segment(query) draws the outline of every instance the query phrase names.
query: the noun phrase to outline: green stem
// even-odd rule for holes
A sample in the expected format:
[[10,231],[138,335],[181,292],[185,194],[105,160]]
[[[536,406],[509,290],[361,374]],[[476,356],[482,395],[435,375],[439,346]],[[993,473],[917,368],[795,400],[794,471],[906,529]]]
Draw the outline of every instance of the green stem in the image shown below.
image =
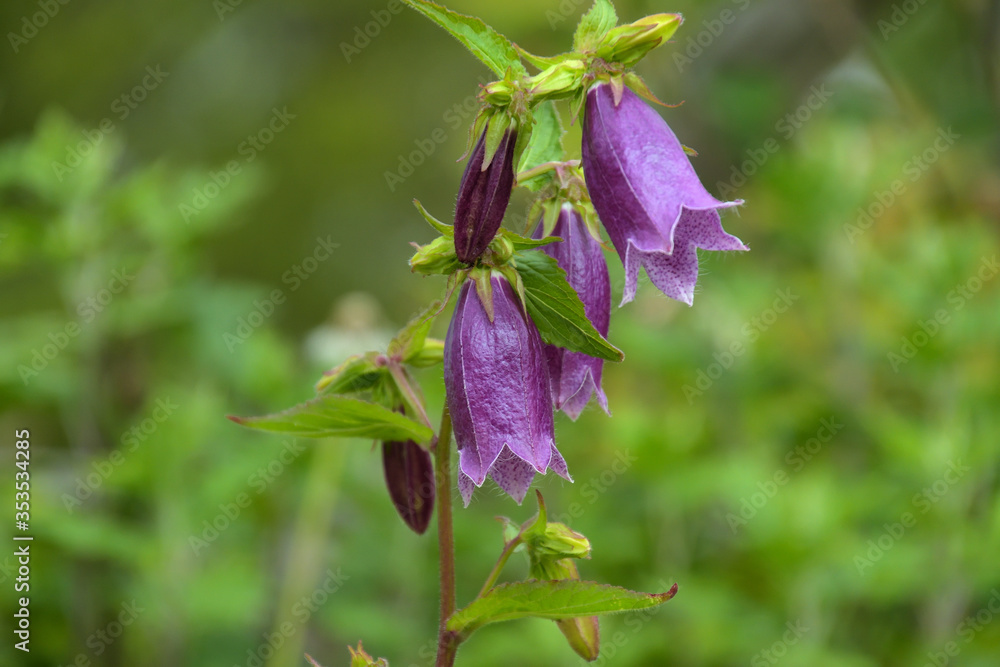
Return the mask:
[[435,445],[435,476],[438,516],[438,529],[440,572],[440,587],[441,603],[436,667],[452,667],[461,639],[458,634],[447,630],[447,621],[454,612],[456,603],[453,525],[452,518],[450,458],[451,426],[450,414],[446,405],[443,412],[437,441]]
[[479,598],[486,594],[494,585],[507,561],[514,550],[522,541],[522,535],[519,533],[516,537],[512,538],[505,546],[497,562],[494,566],[482,588],[477,596]]

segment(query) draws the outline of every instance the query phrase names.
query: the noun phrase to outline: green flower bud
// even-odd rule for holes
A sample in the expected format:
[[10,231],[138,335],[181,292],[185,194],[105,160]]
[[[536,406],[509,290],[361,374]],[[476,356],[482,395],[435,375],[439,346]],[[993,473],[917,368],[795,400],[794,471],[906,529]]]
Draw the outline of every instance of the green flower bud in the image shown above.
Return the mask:
[[680,14],[657,14],[645,17],[630,24],[623,25],[608,31],[596,54],[607,61],[620,63],[627,67],[633,66],[650,51],[671,38],[683,20]]
[[449,275],[466,266],[456,258],[454,239],[442,236],[423,246],[418,246],[417,251],[411,258],[409,263],[412,271],[427,275]]
[[556,522],[550,522],[546,524],[544,533],[531,539],[528,545],[529,553],[538,559],[589,558],[591,550],[590,542],[585,536],[570,529],[564,524]]
[[529,79],[529,88],[531,99],[536,103],[546,99],[562,98],[572,96],[582,85],[588,66],[581,60],[568,60],[551,66]]

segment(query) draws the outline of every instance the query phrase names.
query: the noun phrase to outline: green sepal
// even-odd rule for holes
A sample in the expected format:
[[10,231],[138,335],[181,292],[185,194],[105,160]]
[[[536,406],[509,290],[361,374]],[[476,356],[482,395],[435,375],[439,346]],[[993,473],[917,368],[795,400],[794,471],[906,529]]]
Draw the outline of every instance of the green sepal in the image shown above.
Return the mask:
[[450,617],[447,623],[447,630],[467,635],[485,624],[528,617],[536,617],[555,620],[646,609],[660,605],[671,599],[677,592],[676,584],[665,593],[644,593],[590,581],[568,580],[546,581],[531,580],[498,585]]
[[351,356],[340,365],[324,373],[323,377],[315,385],[316,393],[346,394],[373,390],[374,386],[385,378],[386,370],[384,364],[380,364],[378,360],[381,355],[375,352],[371,352],[363,354]]
[[[521,157],[517,170],[518,174],[528,171],[548,162],[564,161],[565,153],[562,143],[564,133],[555,104],[551,100],[540,104],[534,109],[533,116],[532,141]],[[554,177],[551,170],[516,183],[535,193],[552,183]]]
[[486,171],[492,161],[507,130],[514,125],[510,116],[502,111],[494,114],[490,120],[486,131],[485,144],[485,152],[481,171]]
[[380,658],[376,659],[364,650],[360,640],[357,649],[355,649],[349,646],[348,649],[351,655],[351,660],[350,667],[389,667],[389,662],[384,658]]
[[494,320],[494,308],[492,291],[491,270],[487,268],[478,268],[470,271],[470,278],[474,281],[477,294],[491,324]]
[[580,54],[571,52],[555,55],[557,56],[541,56],[535,55],[515,44],[514,47],[523,58],[536,67],[541,70],[560,63],[566,60],[580,57]]
[[574,35],[573,46],[574,50],[581,53],[594,51],[600,43],[605,34],[617,24],[618,18],[612,3],[608,0],[597,0],[587,13],[583,15]]
[[421,444],[427,444],[434,435],[433,430],[381,405],[338,394],[327,394],[279,413],[255,417],[227,416],[231,420],[245,427],[303,437],[316,437],[362,438],[397,441],[413,440]]
[[584,306],[577,293],[567,281],[566,274],[554,258],[537,251],[522,251],[514,255],[514,264],[524,284],[525,307],[536,325],[543,340],[547,343],[595,357],[618,362],[624,360],[624,354],[617,348],[609,343],[594,327],[586,316]]
[[466,47],[484,64],[502,78],[511,67],[520,76],[526,72],[520,61],[517,51],[509,40],[480,19],[455,12],[435,3],[424,0],[403,0],[404,3],[422,14],[441,27]]
[[509,230],[502,229],[498,237],[502,238],[509,243],[515,252],[519,252],[523,250],[530,250],[557,242],[561,242],[563,238],[550,236],[540,239],[535,239],[520,235]]
[[435,301],[408,322],[390,342],[387,349],[388,357],[408,364],[423,348],[431,327],[436,317],[445,305],[440,301]]
[[417,368],[427,368],[439,364],[443,362],[444,346],[444,341],[438,339],[426,338],[423,347],[413,355],[407,359],[406,363]]
[[414,199],[413,202],[418,211],[431,227],[443,235],[450,238],[454,236],[454,229],[452,225],[449,225],[439,220],[432,215],[424,208],[419,200]]
[[626,72],[624,76],[624,82],[629,88],[648,101],[667,108],[676,108],[683,103],[673,104],[668,104],[661,101],[648,87],[642,78],[633,72]]

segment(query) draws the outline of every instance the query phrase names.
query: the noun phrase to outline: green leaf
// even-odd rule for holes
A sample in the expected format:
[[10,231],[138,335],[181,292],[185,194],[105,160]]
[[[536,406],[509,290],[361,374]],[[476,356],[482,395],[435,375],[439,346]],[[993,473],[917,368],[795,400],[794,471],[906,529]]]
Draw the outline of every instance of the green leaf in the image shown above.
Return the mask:
[[370,390],[384,378],[385,368],[376,364],[377,353],[371,352],[361,355],[354,355],[338,366],[325,373],[315,386],[317,393],[346,394]]
[[[518,165],[518,173],[525,172],[548,162],[564,161],[565,156],[562,144],[563,129],[555,105],[551,100],[538,105],[533,112],[534,124],[531,133],[531,140]],[[531,191],[536,192],[542,189],[552,182],[553,173],[549,171],[517,183]]]
[[391,358],[408,362],[422,351],[431,327],[437,315],[441,312],[443,305],[441,301],[435,301],[411,320],[396,336],[388,345],[388,354]]
[[424,0],[403,0],[403,2],[440,26],[465,46],[482,62],[503,79],[508,68],[514,68],[516,75],[523,75],[525,71],[516,50],[510,41],[480,19],[460,14],[435,3]]
[[243,417],[229,416],[228,418],[238,424],[251,428],[303,437],[335,437],[398,441],[413,440],[422,444],[428,443],[433,436],[433,431],[429,428],[380,405],[340,395],[328,394],[276,414],[257,417]]
[[656,594],[638,592],[619,587],[587,581],[562,580],[556,581],[541,581],[534,580],[499,585],[454,614],[448,619],[447,630],[467,634],[489,623],[528,617],[537,617],[555,620],[601,614],[640,610],[657,606],[671,599],[676,593],[676,583],[668,592]]
[[437,219],[425,209],[419,200],[414,199],[413,202],[418,211],[431,226],[433,228],[441,234],[449,238],[452,238],[454,234],[454,230],[453,226],[447,224]]
[[584,306],[577,293],[567,281],[565,272],[552,257],[537,251],[523,251],[514,255],[516,269],[523,281],[525,293],[525,306],[545,342],[561,347],[611,361],[622,361],[625,355],[603,337],[586,317]]
[[596,0],[593,6],[581,19],[574,36],[574,50],[578,52],[586,52],[594,49],[604,35],[616,25],[618,19],[614,8],[610,0]]

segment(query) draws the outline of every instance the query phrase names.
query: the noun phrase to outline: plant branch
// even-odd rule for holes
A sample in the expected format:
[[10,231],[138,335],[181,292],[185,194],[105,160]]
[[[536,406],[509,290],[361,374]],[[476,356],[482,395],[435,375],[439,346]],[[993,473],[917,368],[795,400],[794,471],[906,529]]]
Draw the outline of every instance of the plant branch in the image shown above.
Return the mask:
[[477,596],[479,598],[486,594],[495,584],[504,566],[516,547],[522,543],[522,533],[519,533],[506,544],[504,549],[500,555],[497,562],[494,566],[482,588]]

